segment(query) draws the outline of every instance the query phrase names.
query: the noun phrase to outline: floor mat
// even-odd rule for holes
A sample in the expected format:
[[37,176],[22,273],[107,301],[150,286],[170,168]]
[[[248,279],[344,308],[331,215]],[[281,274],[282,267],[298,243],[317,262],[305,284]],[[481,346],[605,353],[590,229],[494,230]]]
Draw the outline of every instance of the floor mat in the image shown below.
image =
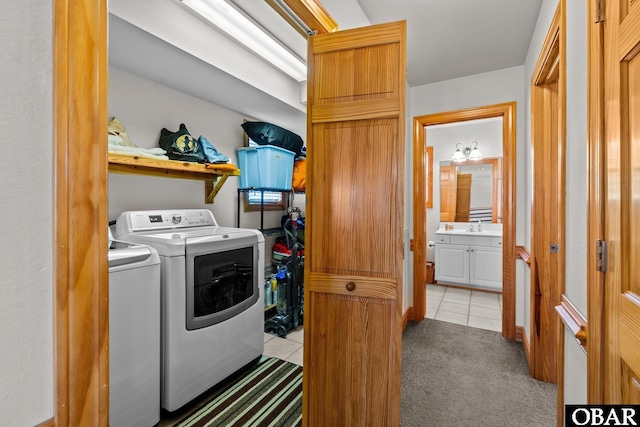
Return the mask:
[[277,427],[302,426],[302,367],[276,358],[264,358],[261,362],[225,388],[207,403],[175,425],[175,427],[198,427],[202,426],[217,427],[256,427],[269,426]]

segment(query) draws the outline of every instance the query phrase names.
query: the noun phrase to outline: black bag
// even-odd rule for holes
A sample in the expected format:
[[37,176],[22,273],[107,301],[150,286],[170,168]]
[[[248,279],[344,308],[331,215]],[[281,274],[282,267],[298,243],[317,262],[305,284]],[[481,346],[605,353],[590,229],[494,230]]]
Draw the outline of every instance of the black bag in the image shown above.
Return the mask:
[[241,125],[245,132],[251,140],[260,145],[273,145],[294,152],[296,157],[299,157],[304,143],[300,136],[276,125],[264,122],[246,122]]
[[202,163],[206,161],[203,148],[199,141],[193,138],[189,133],[185,125],[181,124],[178,131],[174,132],[164,128],[161,131],[159,142],[159,146],[166,151],[169,158],[175,160]]

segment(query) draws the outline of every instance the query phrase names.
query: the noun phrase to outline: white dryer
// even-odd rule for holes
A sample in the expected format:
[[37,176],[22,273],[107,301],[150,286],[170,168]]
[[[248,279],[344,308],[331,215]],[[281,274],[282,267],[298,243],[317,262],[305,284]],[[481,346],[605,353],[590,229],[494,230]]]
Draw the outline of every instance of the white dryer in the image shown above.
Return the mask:
[[175,411],[241,368],[260,357],[264,347],[263,326],[264,318],[263,299],[264,265],[264,236],[257,230],[243,229],[218,226],[211,212],[205,209],[186,210],[134,211],[122,213],[116,223],[116,238],[148,245],[157,250],[161,261],[161,348],[161,406],[168,411]]

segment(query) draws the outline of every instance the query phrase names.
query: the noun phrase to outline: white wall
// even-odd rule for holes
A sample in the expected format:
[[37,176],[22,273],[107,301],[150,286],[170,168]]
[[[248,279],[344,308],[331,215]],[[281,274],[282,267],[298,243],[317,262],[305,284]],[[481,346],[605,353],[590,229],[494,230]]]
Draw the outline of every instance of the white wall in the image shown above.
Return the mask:
[[[566,186],[567,190],[566,209],[567,220],[566,227],[566,274],[565,293],[575,306],[586,318],[587,310],[587,247],[589,243],[587,239],[588,222],[586,213],[588,209],[587,198],[588,173],[587,162],[587,65],[586,2],[567,1],[567,116],[566,153],[567,159]],[[565,369],[564,397],[566,404],[583,404],[587,402],[586,390],[587,376],[587,358],[581,347],[573,337],[572,332],[565,327],[566,340],[564,365]]]
[[338,24],[338,30],[343,30],[371,25],[370,21],[356,0],[322,0],[322,5],[329,14]]
[[[586,2],[566,1],[566,20],[567,52],[566,59],[567,93],[566,106],[567,114],[566,137],[566,248],[565,254],[566,266],[565,293],[569,299],[582,314],[586,315],[586,301],[587,225],[587,185],[588,181],[587,168],[587,87]],[[568,329],[565,329],[565,386],[564,393],[565,403],[586,403],[586,389],[587,369],[586,356]],[[542,5],[538,21],[525,63],[527,81],[530,81],[543,42],[558,4],[558,0],[545,0]],[[527,186],[527,215],[530,214],[532,189],[530,181]],[[531,153],[528,149],[527,165],[531,171]],[[527,135],[530,135],[531,125],[527,114]],[[527,99],[530,100],[530,87],[527,86]],[[529,137],[526,146],[530,147]]]
[[4,4],[0,16],[0,56],[3,60],[0,69],[0,125],[6,135],[3,154],[0,158],[0,237],[0,405],[0,425],[9,426],[34,425],[53,417],[53,328],[52,211],[53,207],[52,126],[52,2],[47,0],[26,0]]
[[[410,109],[412,117],[436,113],[509,102],[516,102],[516,238],[516,245],[522,245],[525,238],[525,176],[526,172],[524,152],[525,142],[524,121],[527,109],[525,101],[525,89],[524,66],[519,66],[501,70],[411,88]],[[522,274],[516,274],[516,325],[522,325],[526,322],[524,316],[528,309],[524,300],[526,290],[522,281]],[[412,204],[406,208],[412,209]]]

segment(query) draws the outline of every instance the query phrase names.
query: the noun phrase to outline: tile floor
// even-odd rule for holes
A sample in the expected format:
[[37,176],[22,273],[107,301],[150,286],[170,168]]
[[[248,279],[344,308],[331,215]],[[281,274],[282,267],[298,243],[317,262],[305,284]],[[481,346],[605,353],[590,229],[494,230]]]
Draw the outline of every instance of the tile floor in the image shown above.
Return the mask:
[[500,332],[502,327],[502,294],[482,291],[463,289],[448,286],[427,284],[427,308],[426,317],[437,320],[460,324],[478,328],[496,331]]
[[263,356],[274,357],[302,366],[303,364],[303,326],[299,326],[299,327],[289,332],[285,338],[281,338],[277,336],[268,333],[264,333],[264,349]]

